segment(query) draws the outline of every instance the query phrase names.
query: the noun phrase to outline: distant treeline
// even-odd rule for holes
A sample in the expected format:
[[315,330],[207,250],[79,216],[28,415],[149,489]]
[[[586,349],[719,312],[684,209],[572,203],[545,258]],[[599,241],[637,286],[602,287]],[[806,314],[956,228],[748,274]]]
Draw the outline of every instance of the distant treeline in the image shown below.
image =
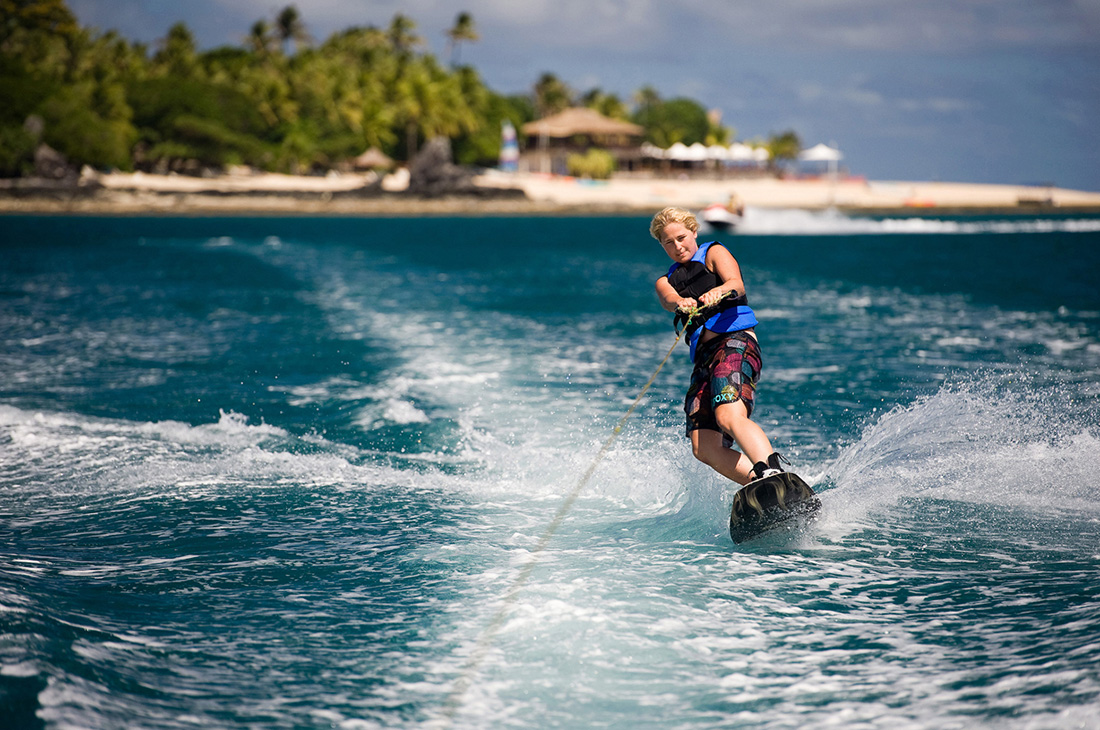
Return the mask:
[[[653,88],[642,88],[629,103],[597,88],[579,95],[550,72],[538,79],[529,95],[501,95],[486,86],[473,66],[458,64],[460,45],[479,40],[471,15],[461,12],[450,30],[446,65],[424,51],[413,20],[398,13],[386,28],[367,26],[344,29],[316,45],[296,7],[289,6],[270,19],[257,20],[239,45],[199,52],[191,30],[182,22],[172,26],[153,49],[109,32],[82,27],[63,0],[0,0],[0,177],[32,174],[36,149],[44,142],[73,165],[102,169],[184,171],[240,165],[297,173],[337,168],[372,146],[399,160],[408,160],[425,140],[441,135],[450,138],[457,163],[494,165],[498,159],[503,119],[517,126],[573,105],[588,105],[606,115],[642,124],[647,140],[663,147],[679,142],[730,143],[734,134],[697,102],[682,98],[663,100]],[[798,138],[789,132],[769,140],[775,158],[787,157],[791,139],[797,154]]]

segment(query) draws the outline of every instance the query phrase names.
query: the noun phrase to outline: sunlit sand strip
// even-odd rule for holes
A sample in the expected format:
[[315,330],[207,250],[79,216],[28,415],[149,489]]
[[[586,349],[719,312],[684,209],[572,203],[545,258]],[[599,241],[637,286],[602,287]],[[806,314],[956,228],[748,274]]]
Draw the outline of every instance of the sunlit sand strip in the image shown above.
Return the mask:
[[714,180],[642,178],[593,181],[557,176],[491,173],[483,176],[479,182],[485,186],[520,186],[532,201],[551,201],[561,205],[627,205],[633,207],[654,207],[676,205],[693,208],[716,202],[726,203],[734,194],[747,206],[778,208],[935,208],[1018,208],[1028,210],[1047,208],[1100,208],[1100,194],[1052,187],[932,182],[870,181],[856,178],[831,181],[826,179],[788,180],[771,178]]
[[381,191],[367,189],[379,181],[374,173],[331,173],[325,176],[302,176],[244,171],[209,177],[131,173],[92,174],[83,186],[29,188],[21,181],[0,181],[0,212],[29,213],[137,214],[234,214],[407,215],[428,214],[501,215],[595,213],[645,214],[669,205],[698,209],[712,203],[725,203],[735,196],[749,207],[822,210],[834,207],[846,212],[921,215],[978,212],[1039,214],[1063,212],[1100,213],[1100,194],[1055,187],[934,182],[868,181],[861,178],[821,179],[732,178],[724,179],[682,179],[647,177],[621,177],[608,181],[585,180],[572,177],[487,171],[473,179],[477,186],[492,190],[521,189],[525,197],[496,197],[446,196],[428,199],[402,194],[409,180],[402,170],[381,180]]

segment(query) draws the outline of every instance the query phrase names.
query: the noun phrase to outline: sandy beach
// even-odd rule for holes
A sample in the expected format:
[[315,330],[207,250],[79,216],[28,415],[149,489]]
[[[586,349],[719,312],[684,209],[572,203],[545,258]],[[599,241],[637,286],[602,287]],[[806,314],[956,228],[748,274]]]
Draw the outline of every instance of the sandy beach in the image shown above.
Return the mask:
[[46,181],[0,180],[0,213],[47,214],[98,214],[211,215],[256,214],[379,216],[432,215],[645,214],[668,205],[698,208],[736,196],[749,207],[821,210],[831,208],[856,215],[939,215],[977,213],[1100,213],[1100,194],[1054,187],[928,182],[808,179],[742,178],[718,179],[623,178],[601,181],[535,174],[509,174],[490,170],[473,179],[481,195],[422,198],[403,193],[408,178],[398,173],[379,181],[372,173],[308,176],[239,172],[210,177],[132,173],[95,174],[86,172],[79,182],[63,185]]
[[[534,201],[551,201],[560,205],[581,205],[626,206],[648,210],[669,205],[697,208],[716,202],[724,203],[734,194],[747,206],[767,208],[824,209],[834,207],[841,210],[868,213],[903,210],[914,212],[925,209],[992,210],[1023,212],[1045,209],[1100,210],[1100,194],[1049,187],[931,182],[869,181],[857,178],[836,180],[763,178],[715,180],[621,179],[605,182],[528,175],[510,178]],[[481,178],[483,185],[506,184],[508,176],[493,172]]]

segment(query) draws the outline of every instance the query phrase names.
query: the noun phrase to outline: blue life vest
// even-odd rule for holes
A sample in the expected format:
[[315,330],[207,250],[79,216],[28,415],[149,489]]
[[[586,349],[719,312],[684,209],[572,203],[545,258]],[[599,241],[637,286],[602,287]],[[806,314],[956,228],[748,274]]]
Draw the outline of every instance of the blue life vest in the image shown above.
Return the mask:
[[[698,326],[694,324],[689,330],[688,335],[690,357],[694,362],[695,352],[702,328],[718,333],[736,332],[754,327],[758,322],[752,309],[748,306],[746,295],[742,292],[736,297],[728,297],[702,313],[705,318]],[[710,247],[715,244],[722,246],[720,242],[712,241],[700,245],[690,261],[684,264],[675,263],[668,269],[668,281],[681,296],[697,299],[704,293],[718,286],[722,283],[717,275],[705,268],[706,257]]]

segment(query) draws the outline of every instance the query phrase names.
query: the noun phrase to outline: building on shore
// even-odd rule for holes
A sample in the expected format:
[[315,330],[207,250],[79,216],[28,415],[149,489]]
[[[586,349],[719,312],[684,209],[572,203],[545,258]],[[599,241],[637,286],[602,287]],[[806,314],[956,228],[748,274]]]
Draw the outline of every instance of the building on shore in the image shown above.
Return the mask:
[[644,129],[639,125],[607,117],[592,109],[576,107],[523,125],[522,132],[525,138],[525,144],[519,160],[519,171],[555,174],[568,174],[568,159],[570,155],[584,153],[593,147],[607,151],[614,159],[618,170],[633,170],[640,166],[642,160],[641,145]]
[[[517,139],[505,130],[500,170],[558,175],[585,174],[571,169],[570,158],[597,149],[606,152],[614,162],[610,171],[616,178],[660,178],[716,180],[800,175],[799,171],[793,164],[781,170],[776,169],[764,144],[729,143],[705,145],[699,141],[689,145],[677,141],[666,149],[644,141],[645,129],[640,125],[604,116],[592,108],[575,107],[522,125],[520,151],[516,151]],[[815,163],[826,162],[830,180],[848,176],[837,165],[842,156],[837,149],[820,144],[799,154],[798,160],[812,169]],[[507,165],[504,156],[506,150],[508,154]]]
[[742,144],[704,146],[701,142],[688,146],[678,142],[665,150],[644,141],[644,128],[639,125],[605,116],[593,109],[575,107],[521,126],[522,144],[516,169],[521,172],[570,175],[569,158],[573,155],[582,155],[593,149],[602,149],[612,156],[616,177],[673,177],[706,178],[749,177],[767,174],[767,151]]

